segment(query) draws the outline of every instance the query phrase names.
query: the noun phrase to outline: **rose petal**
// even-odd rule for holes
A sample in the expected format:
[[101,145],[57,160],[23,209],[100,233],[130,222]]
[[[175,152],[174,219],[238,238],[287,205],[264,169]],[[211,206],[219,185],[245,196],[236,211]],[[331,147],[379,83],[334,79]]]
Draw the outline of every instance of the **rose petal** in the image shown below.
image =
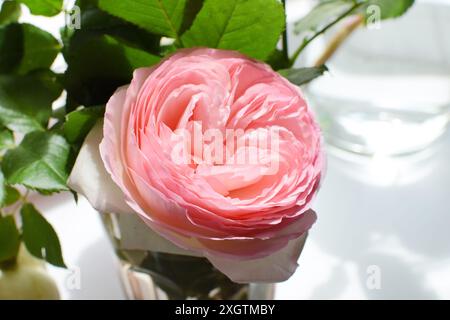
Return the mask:
[[117,185],[112,181],[111,177],[106,171],[102,160],[100,156],[99,145],[103,137],[103,121],[98,121],[86,138],[84,143],[79,153],[67,183],[70,188],[85,196],[94,208],[101,212],[128,213],[134,212],[125,202],[123,193]]
[[291,240],[285,248],[266,257],[252,260],[244,260],[228,259],[216,256],[207,256],[208,260],[219,270],[225,274],[233,281],[237,283],[272,283],[285,281],[295,272],[298,266],[297,261],[303,249],[307,236],[307,232],[297,239]]

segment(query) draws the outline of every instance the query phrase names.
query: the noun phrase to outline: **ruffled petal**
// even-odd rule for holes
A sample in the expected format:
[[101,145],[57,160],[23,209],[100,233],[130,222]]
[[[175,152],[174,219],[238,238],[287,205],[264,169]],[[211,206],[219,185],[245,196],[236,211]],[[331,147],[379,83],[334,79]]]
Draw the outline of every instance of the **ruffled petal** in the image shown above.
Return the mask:
[[79,153],[72,171],[68,180],[68,186],[78,193],[84,195],[95,209],[101,212],[124,213],[131,213],[134,211],[125,203],[123,193],[119,187],[115,184],[106,170],[105,170],[103,162],[100,156],[99,145],[103,137],[103,121],[98,121],[86,138]]

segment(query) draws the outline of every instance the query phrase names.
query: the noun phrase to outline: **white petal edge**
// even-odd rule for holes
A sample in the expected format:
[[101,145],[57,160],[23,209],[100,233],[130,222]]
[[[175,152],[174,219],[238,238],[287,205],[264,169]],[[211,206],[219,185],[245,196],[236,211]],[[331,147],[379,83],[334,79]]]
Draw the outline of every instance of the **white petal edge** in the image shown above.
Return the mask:
[[219,270],[226,275],[233,281],[237,283],[276,283],[285,281],[293,275],[298,266],[298,260],[305,244],[307,236],[307,231],[303,235],[296,239],[291,240],[286,247],[266,257],[252,260],[235,260],[223,258],[215,256],[207,256],[208,260]]
[[92,206],[97,210],[101,212],[128,213],[133,213],[133,211],[125,202],[123,193],[117,185],[113,181],[110,176],[106,171],[102,160],[100,156],[99,147],[101,141],[103,137],[103,121],[99,120],[87,136],[81,148],[67,183],[69,187],[78,193],[86,197]]

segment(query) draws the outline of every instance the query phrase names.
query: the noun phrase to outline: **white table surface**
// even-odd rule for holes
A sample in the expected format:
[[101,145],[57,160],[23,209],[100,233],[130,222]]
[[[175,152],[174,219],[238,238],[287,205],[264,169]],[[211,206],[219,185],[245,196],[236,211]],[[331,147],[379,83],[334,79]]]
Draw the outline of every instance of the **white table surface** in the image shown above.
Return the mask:
[[[450,299],[450,133],[447,133],[439,142],[424,152],[400,159],[347,157],[329,150],[327,175],[314,207],[320,217],[312,230],[299,262],[301,266],[292,278],[277,286],[276,299],[343,299],[402,298]],[[76,207],[71,194],[62,194],[55,197],[36,200],[37,206],[44,212],[59,234],[69,270],[49,267],[49,271],[56,280],[64,299],[125,299],[119,278],[117,262],[98,215],[83,198]],[[64,22],[61,16],[53,19],[52,25],[44,18],[28,17],[23,20],[38,24],[57,35],[58,25]],[[300,11],[302,1],[291,1],[290,20],[295,19],[296,13]],[[380,286],[369,286],[377,275],[375,282]]]

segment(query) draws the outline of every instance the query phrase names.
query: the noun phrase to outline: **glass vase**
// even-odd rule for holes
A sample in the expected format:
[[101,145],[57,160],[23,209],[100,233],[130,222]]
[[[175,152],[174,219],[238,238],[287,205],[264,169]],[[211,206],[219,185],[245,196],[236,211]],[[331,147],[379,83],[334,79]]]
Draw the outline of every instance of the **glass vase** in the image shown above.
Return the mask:
[[[326,139],[330,145],[352,152],[368,155],[400,155],[409,154],[424,149],[440,137],[447,129],[450,117],[450,40],[445,31],[450,28],[450,5],[441,1],[418,2],[402,17],[359,28],[343,44],[327,64],[330,70],[328,74],[311,83],[306,89],[306,94],[317,114]],[[307,54],[312,63],[324,50],[335,34],[330,32]]]
[[178,249],[173,252],[159,252],[154,249],[155,245],[145,249],[145,235],[149,228],[138,217],[132,216],[125,217],[110,213],[101,215],[107,232],[111,239],[120,262],[120,271],[123,285],[128,299],[137,300],[185,300],[189,299],[208,300],[264,300],[273,299],[274,293],[274,284],[245,284],[235,283],[212,265],[205,257],[193,256],[191,252]]

